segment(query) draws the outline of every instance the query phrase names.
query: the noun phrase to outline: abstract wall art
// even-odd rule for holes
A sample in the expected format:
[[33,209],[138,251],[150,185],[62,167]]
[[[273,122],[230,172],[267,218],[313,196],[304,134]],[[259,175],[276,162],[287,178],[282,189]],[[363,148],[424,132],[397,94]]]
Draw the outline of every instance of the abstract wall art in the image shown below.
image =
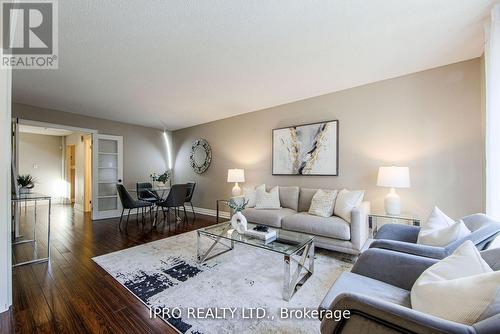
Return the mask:
[[338,176],[338,120],[322,122],[281,128],[273,130],[273,164],[272,171],[273,175],[313,175],[334,176]]

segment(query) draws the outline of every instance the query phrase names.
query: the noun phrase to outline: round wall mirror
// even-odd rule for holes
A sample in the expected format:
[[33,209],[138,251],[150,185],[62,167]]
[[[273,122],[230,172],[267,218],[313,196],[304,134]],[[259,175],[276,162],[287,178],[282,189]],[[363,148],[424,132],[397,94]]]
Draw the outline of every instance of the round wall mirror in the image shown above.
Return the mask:
[[209,168],[211,161],[212,157],[212,153],[211,148],[207,141],[204,139],[198,139],[194,141],[191,149],[190,160],[191,167],[192,167],[194,172],[201,174],[205,172]]

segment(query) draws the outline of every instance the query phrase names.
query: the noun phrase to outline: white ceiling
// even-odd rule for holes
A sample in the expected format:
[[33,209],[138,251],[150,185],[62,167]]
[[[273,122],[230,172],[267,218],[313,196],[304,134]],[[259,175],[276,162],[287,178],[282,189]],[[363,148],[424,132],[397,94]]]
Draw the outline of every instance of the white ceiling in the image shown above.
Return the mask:
[[51,128],[35,126],[20,124],[19,127],[19,132],[24,133],[28,133],[45,135],[58,136],[67,136],[72,134],[74,132],[67,130],[63,129]]
[[293,0],[213,0],[209,1],[163,0],[59,0],[59,70],[17,70],[14,74],[14,101],[92,116],[166,129],[177,129],[257,110],[480,56],[483,51],[483,22],[496,0],[328,0],[319,1]]

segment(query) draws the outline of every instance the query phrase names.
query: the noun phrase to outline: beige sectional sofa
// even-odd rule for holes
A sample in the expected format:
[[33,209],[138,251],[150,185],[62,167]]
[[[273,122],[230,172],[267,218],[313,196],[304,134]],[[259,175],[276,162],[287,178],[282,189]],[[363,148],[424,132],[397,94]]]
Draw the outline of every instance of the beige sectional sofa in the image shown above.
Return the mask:
[[359,254],[368,237],[368,215],[370,211],[370,203],[365,201],[351,211],[351,221],[349,222],[335,215],[327,218],[312,215],[308,213],[312,198],[317,189],[293,187],[279,187],[279,193],[281,209],[265,209],[247,208],[243,212],[248,221],[286,230],[302,232],[315,236],[315,246],[327,249],[355,255]]

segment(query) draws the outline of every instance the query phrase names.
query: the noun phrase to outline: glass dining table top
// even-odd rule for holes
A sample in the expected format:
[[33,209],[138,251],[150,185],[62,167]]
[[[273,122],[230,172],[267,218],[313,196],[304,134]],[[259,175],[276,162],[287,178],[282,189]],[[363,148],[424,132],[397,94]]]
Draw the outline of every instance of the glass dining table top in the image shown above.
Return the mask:
[[[156,192],[160,198],[161,199],[165,199],[170,191],[170,187],[168,186],[153,186],[153,187],[148,189],[148,190]],[[132,194],[138,199],[138,193],[136,188],[127,188],[127,191]]]
[[[148,190],[155,191],[166,191],[170,189],[170,187],[168,186],[155,186],[151,188],[148,188]],[[137,192],[137,189],[135,188],[127,188],[127,191],[132,192]]]
[[[267,243],[263,240],[254,237],[238,233],[231,225],[229,221],[203,228],[198,230],[199,233],[215,237],[220,237],[229,240],[257,247],[287,255],[292,255],[309,243],[313,242],[314,237],[303,233],[283,230],[275,228],[268,228],[271,230],[276,230],[276,240]],[[249,223],[248,222],[247,229],[252,229],[258,225]]]

